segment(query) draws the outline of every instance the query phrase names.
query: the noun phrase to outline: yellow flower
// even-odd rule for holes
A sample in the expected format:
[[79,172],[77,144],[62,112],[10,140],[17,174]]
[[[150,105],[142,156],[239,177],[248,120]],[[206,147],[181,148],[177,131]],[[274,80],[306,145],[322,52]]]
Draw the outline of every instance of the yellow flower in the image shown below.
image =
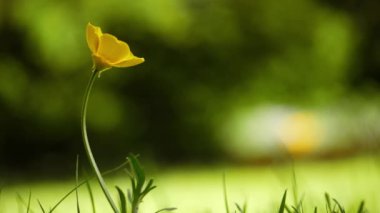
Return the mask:
[[103,34],[100,28],[89,23],[88,22],[86,34],[87,43],[92,53],[93,60],[95,69],[100,72],[104,71],[112,67],[128,67],[132,66],[137,65],[144,62],[144,58],[140,58],[133,55],[127,43],[119,40],[114,36],[110,34],[105,33]]

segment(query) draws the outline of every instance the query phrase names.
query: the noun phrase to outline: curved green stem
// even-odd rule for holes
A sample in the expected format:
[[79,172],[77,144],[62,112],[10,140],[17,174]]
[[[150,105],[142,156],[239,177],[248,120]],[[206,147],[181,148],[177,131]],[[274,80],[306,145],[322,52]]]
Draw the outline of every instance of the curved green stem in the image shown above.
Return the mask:
[[119,211],[112,198],[108,190],[105,182],[99,170],[91,150],[87,134],[86,121],[87,107],[90,94],[94,83],[99,72],[98,70],[94,70],[92,73],[91,77],[86,89],[84,97],[84,101],[82,107],[81,125],[83,141],[86,153],[92,167],[95,173],[99,183],[108,201],[115,213],[119,213]]

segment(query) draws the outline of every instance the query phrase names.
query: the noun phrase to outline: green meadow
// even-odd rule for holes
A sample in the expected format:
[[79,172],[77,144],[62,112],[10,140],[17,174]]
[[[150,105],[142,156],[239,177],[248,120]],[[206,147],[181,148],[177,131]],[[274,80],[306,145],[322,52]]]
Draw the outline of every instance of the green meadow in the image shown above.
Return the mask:
[[[223,193],[223,174],[226,174],[227,195],[231,208],[236,203],[240,204],[247,203],[248,212],[278,212],[284,190],[288,189],[288,196],[287,205],[293,205],[293,191],[292,171],[290,165],[285,163],[278,163],[274,165],[254,165],[236,166],[231,165],[195,166],[184,166],[173,168],[166,168],[150,175],[155,178],[158,188],[154,189],[146,198],[141,205],[141,212],[151,212],[166,207],[176,207],[178,212],[190,213],[199,212],[225,212]],[[380,170],[378,158],[365,156],[325,161],[304,161],[295,163],[297,191],[303,202],[304,212],[313,212],[314,208],[318,206],[319,212],[326,212],[325,192],[335,199],[349,212],[357,212],[360,202],[364,200],[366,209],[370,212],[376,212],[380,211],[379,195],[378,191],[380,187]],[[41,212],[37,200],[45,207],[53,207],[59,199],[75,186],[75,178],[68,180],[55,180],[31,182],[24,181],[7,184],[2,191],[0,203],[0,210],[5,213],[26,212],[26,203],[31,190],[31,199],[30,212]],[[110,212],[111,210],[96,182],[91,181],[95,200],[96,212]],[[85,186],[79,188],[79,199],[81,212],[93,212],[88,192]],[[76,207],[76,198],[74,192],[53,211],[59,213],[72,212]],[[123,188],[129,187],[129,183],[122,171],[106,178],[110,187],[117,185]],[[112,189],[113,194],[116,198],[116,190]],[[17,196],[23,197],[23,203]]]

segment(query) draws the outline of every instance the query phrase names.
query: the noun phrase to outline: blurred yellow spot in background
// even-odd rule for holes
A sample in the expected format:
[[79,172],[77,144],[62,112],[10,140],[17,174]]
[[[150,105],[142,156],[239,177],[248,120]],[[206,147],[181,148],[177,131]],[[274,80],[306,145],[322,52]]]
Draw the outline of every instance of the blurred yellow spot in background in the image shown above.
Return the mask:
[[298,112],[291,114],[286,118],[285,118],[280,128],[279,132],[280,140],[285,146],[288,152],[293,156],[297,157],[306,155],[312,153],[320,142],[322,132],[320,124],[316,115],[308,112]]

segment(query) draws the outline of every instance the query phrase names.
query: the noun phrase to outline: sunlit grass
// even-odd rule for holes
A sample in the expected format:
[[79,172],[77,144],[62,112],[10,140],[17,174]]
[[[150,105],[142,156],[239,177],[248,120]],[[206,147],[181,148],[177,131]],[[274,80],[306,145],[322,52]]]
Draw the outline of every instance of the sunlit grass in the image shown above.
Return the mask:
[[[277,212],[280,205],[282,196],[285,190],[288,189],[287,204],[293,205],[291,173],[291,167],[287,164],[277,164],[279,165],[247,166],[190,166],[168,169],[158,173],[152,174],[158,187],[147,196],[141,206],[141,212],[151,212],[166,207],[178,207],[177,212],[186,213],[225,212],[223,189],[223,173],[227,174],[226,179],[228,198],[231,208],[237,203],[242,204],[247,201],[248,207],[248,212]],[[379,180],[380,176],[379,168],[380,164],[372,157],[354,157],[356,158],[320,162],[314,161],[296,162],[295,167],[297,178],[298,193],[303,202],[305,212],[312,212],[316,205],[321,212],[325,212],[325,192],[329,193],[331,197],[335,198],[346,208],[347,212],[356,212],[362,200],[365,200],[365,205],[369,212],[380,212],[379,194],[380,184]],[[30,189],[32,193],[31,209],[35,212],[41,212],[36,199],[40,200],[44,208],[52,207],[61,197],[75,186],[75,176],[71,181],[46,181],[34,183],[21,183],[13,185],[6,185],[2,191],[0,201],[0,211],[5,213],[26,212],[26,206],[17,201],[17,192],[27,201]],[[94,193],[97,212],[111,212],[112,210],[95,182],[91,182]],[[117,185],[124,190],[129,186],[129,181],[125,176],[120,175],[106,178],[114,197],[117,198],[117,192],[113,186]],[[90,197],[87,190],[85,186],[79,188],[79,204],[82,212],[92,212]],[[75,192],[57,208],[55,212],[75,212],[76,206]]]

